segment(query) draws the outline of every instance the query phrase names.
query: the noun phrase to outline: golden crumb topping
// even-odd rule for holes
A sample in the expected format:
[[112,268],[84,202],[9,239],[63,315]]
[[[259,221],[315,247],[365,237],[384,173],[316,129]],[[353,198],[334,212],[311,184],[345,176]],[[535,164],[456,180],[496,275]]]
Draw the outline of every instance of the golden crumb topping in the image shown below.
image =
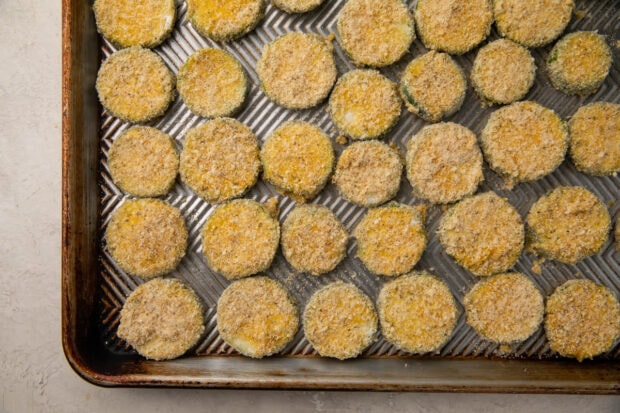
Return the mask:
[[275,6],[289,13],[304,13],[312,10],[316,8],[322,4],[325,0],[271,0],[271,3]]
[[217,41],[228,41],[236,39],[248,33],[255,28],[264,15],[265,5],[265,0],[187,0],[188,8],[188,17],[194,27],[202,36],[211,38]]

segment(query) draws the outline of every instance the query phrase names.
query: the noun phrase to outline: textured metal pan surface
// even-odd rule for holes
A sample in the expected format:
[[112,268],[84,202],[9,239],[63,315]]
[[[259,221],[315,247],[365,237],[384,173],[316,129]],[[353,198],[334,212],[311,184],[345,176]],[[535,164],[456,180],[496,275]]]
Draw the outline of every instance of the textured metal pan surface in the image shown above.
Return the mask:
[[[175,73],[190,54],[201,47],[219,47],[234,53],[248,73],[251,85],[246,103],[236,118],[251,128],[261,142],[282,122],[293,119],[305,120],[317,125],[334,138],[339,135],[326,111],[326,103],[310,110],[292,111],[276,105],[261,92],[255,68],[263,46],[282,34],[293,31],[313,32],[326,36],[335,32],[335,23],[343,1],[327,1],[318,10],[304,15],[289,15],[268,4],[265,17],[254,32],[232,43],[220,44],[201,37],[186,19],[186,2],[178,3],[178,20],[172,37],[155,50]],[[120,310],[127,295],[143,281],[122,272],[110,257],[102,237],[112,211],[128,197],[112,183],[107,165],[107,152],[112,142],[131,125],[110,116],[104,112],[101,117],[99,170],[100,212],[100,239],[99,320],[100,338],[107,349],[116,354],[134,353],[130,347],[116,336]],[[481,339],[466,323],[462,305],[463,296],[478,279],[458,266],[443,250],[435,233],[442,210],[440,206],[431,206],[428,211],[427,229],[429,234],[428,247],[415,270],[427,270],[447,281],[462,312],[453,335],[439,353],[423,357],[460,358],[505,357],[539,359],[553,357],[541,327],[533,336],[506,353],[506,349]],[[219,336],[216,329],[215,310],[217,299],[230,282],[210,269],[201,251],[200,229],[215,206],[204,201],[178,180],[173,189],[164,199],[181,209],[188,226],[190,237],[187,255],[171,276],[185,281],[198,293],[206,308],[207,332],[194,352],[199,356],[238,355]],[[577,1],[574,15],[566,31],[595,30],[607,36],[614,52],[614,62],[609,76],[595,94],[582,98],[564,95],[551,87],[544,70],[544,59],[551,47],[532,50],[538,67],[535,84],[526,97],[553,109],[564,119],[568,119],[581,105],[596,101],[620,102],[620,72],[616,42],[620,32],[620,3],[613,1]],[[516,207],[523,218],[531,206],[540,196],[558,185],[584,185],[606,202],[614,222],[620,210],[619,197],[620,177],[591,177],[578,172],[567,159],[556,171],[541,180],[507,190],[498,176],[485,165],[485,180],[478,191],[494,190]],[[620,296],[620,253],[615,250],[612,235],[601,253],[572,266],[550,261],[543,263],[540,276],[530,270],[536,257],[523,252],[514,269],[529,275],[546,297],[565,280],[582,277],[607,286]],[[312,293],[322,286],[337,280],[351,281],[375,300],[382,285],[391,278],[369,274],[355,256],[356,243],[350,240],[347,258],[331,273],[318,277],[295,273],[279,252],[267,275],[282,282],[297,299],[301,310]],[[150,124],[171,135],[180,151],[186,130],[207,121],[190,112],[178,96],[164,117]],[[335,212],[350,233],[366,210],[343,200],[331,183],[311,202],[325,205]],[[466,126],[479,134],[493,108],[483,107],[470,86],[462,109],[447,120]],[[427,123],[403,109],[400,121],[385,139],[396,144],[403,152],[409,138]],[[279,201],[281,223],[295,205],[294,201],[277,193],[272,187],[261,180],[245,197],[263,202],[274,195]],[[318,357],[300,330],[292,342],[278,357]],[[380,336],[378,341],[364,352],[363,357],[417,357],[401,353]],[[398,63],[380,71],[395,81],[409,61],[426,50],[417,39],[405,57]],[[422,203],[412,195],[410,186],[404,177],[396,201],[412,205]],[[334,40],[336,60],[340,75],[354,68]],[[469,76],[476,50],[455,58]],[[620,342],[600,358],[610,360],[620,359]],[[101,39],[102,60],[115,50],[111,44]],[[489,40],[499,38],[494,28]],[[337,152],[341,152],[345,146],[334,144]]]

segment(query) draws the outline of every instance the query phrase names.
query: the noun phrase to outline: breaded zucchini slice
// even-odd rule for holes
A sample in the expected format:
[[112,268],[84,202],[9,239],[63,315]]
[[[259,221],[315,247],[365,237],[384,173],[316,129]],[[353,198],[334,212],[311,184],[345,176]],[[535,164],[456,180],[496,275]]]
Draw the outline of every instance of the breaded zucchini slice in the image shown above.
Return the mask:
[[535,80],[536,66],[534,59],[528,49],[508,39],[500,39],[487,44],[479,50],[474,61],[471,76],[471,80],[473,87],[485,104],[508,104],[523,98],[531,88]]
[[114,260],[123,271],[146,280],[155,277],[163,275],[173,271],[184,256],[186,251],[188,234],[183,216],[178,208],[158,199],[145,198],[139,199],[127,200],[112,213],[105,235],[108,250]]
[[303,204],[295,207],[286,218],[282,226],[281,244],[283,255],[296,271],[319,275],[332,271],[345,257],[348,240],[348,234],[345,228],[332,211],[322,205],[308,204]]
[[341,282],[336,282],[326,286],[314,293],[307,303],[302,317],[305,336],[315,349],[321,356],[336,358],[342,360],[356,357],[360,355],[362,351],[375,341],[377,330],[377,315],[373,304],[369,297],[352,284]]
[[150,50],[139,47],[132,47],[115,52],[103,62],[98,72],[96,83],[96,88],[100,102],[108,113],[125,121],[136,123],[146,122],[164,114],[169,105],[174,98],[175,78],[162,59],[155,53]]
[[560,186],[538,200],[531,208],[526,219],[527,226],[526,249],[530,252],[543,257],[573,264],[589,256],[599,253],[607,241],[611,223],[611,219],[604,202],[585,188]]
[[329,99],[329,112],[336,127],[346,135],[353,139],[367,139],[378,138],[386,134],[398,121],[401,111],[401,102],[396,84],[375,70],[353,70],[342,76],[337,82]]
[[356,66],[363,66],[382,67],[387,66],[401,59],[408,50],[415,37],[414,20],[405,3],[401,0],[348,0],[340,12],[337,22],[337,28],[342,48]]
[[400,349],[412,353],[424,353],[439,350],[450,337],[456,325],[459,314],[453,295],[445,282],[434,276],[427,273],[422,272],[404,275],[384,285],[379,294],[377,303],[382,333],[385,339]]
[[303,200],[309,200],[315,197],[323,188],[327,182],[333,170],[335,159],[332,143],[329,137],[319,128],[309,123],[301,121],[288,121],[278,127],[265,141],[260,152],[260,157],[263,167],[263,178],[276,187],[276,189],[286,195]]
[[455,123],[447,122],[426,126],[409,139],[407,144],[406,165],[407,177],[416,196],[434,203],[449,203],[457,201],[475,192],[479,184],[484,179],[482,169],[482,157],[475,134],[465,127]]
[[315,9],[321,5],[325,0],[271,0],[272,4],[282,10],[288,13],[305,13]]
[[401,96],[408,110],[428,122],[436,122],[457,112],[460,108],[464,100],[467,88],[466,78],[460,66],[447,54],[431,51],[414,59],[408,64],[401,77],[400,84]]
[[570,21],[574,5],[573,0],[493,0],[493,7],[496,26],[501,36],[506,37],[528,48],[537,48],[548,44],[560,36]]
[[173,278],[158,278],[149,281],[139,286],[129,295],[120,312],[120,322],[117,332],[118,337],[124,340],[129,344],[141,355],[149,359],[158,360],[164,360],[176,358],[184,354],[196,344],[204,332],[203,306],[194,291],[178,280]]
[[242,195],[257,182],[260,169],[259,150],[256,138],[252,131],[246,126],[234,119],[228,118],[218,118],[191,129],[187,133],[184,140],[184,147],[180,157],[180,174],[182,181],[202,198],[211,203],[220,203]]
[[418,33],[422,42],[427,49],[441,51],[451,54],[463,54],[473,49],[489,35],[493,19],[493,13],[491,0],[418,0],[414,12]]
[[342,153],[336,165],[333,181],[341,194],[345,199],[358,205],[366,207],[373,207],[385,203],[394,197],[399,190],[403,168],[403,164],[399,152],[382,141],[356,142],[346,148]]
[[617,298],[611,290],[590,280],[570,280],[558,287],[547,300],[546,308],[545,329],[550,348],[563,356],[575,358],[579,361],[590,358],[610,350],[620,335],[620,305]]
[[554,45],[547,59],[547,71],[553,87],[567,94],[586,95],[593,93],[600,87],[607,76],[612,63],[612,53],[603,36],[593,32],[581,31],[570,33],[563,37]]
[[604,102],[594,102],[579,108],[568,123],[570,142],[569,152],[573,162],[578,169],[585,173],[599,176],[620,173],[620,104]]
[[238,199],[219,206],[213,212],[207,219],[201,231],[202,243],[202,249],[210,267],[230,280],[249,276],[267,270],[273,261],[280,240],[280,229],[279,224],[260,203],[247,199]]
[[266,4],[265,0],[187,0],[188,10],[188,17],[193,27],[197,30],[200,35],[210,38],[216,41],[227,42],[240,38],[254,29],[263,17]]
[[220,335],[224,341],[244,356],[255,358],[262,358],[280,352],[293,338],[299,327],[299,318],[297,308],[288,291],[279,283],[266,277],[251,277],[233,283],[225,289],[217,303],[217,327]]
[[524,243],[524,227],[520,216],[516,209],[504,199],[493,192],[486,192],[462,200],[448,210],[441,218],[437,232],[441,243],[447,252],[457,263],[477,276],[487,276],[506,271],[513,267],[522,252]]
[[565,124],[559,116],[552,110],[532,101],[522,101],[500,108],[491,114],[480,136],[481,146],[486,160],[491,168],[503,177],[509,187],[517,183],[534,181],[552,172],[563,162],[568,146],[568,132]]
[[171,137],[155,128],[143,126],[134,126],[121,134],[112,144],[108,153],[108,166],[114,183],[125,192],[137,197],[155,197],[165,195],[173,187],[179,168],[179,155]]
[[420,259],[426,247],[427,241],[427,236],[424,224],[425,218],[418,210],[406,205],[393,202],[384,206],[370,209],[358,224],[353,233],[357,241],[357,255],[367,269],[375,274],[387,276],[396,276],[409,272]]
[[315,34],[292,32],[281,36],[265,46],[262,55],[257,64],[257,73],[261,83],[261,88],[268,97],[276,103],[290,109],[305,109],[313,107],[320,103],[329,95],[337,76],[337,70],[333,54],[333,48],[329,41]]
[[247,92],[247,80],[245,72],[240,63],[228,52],[214,48],[205,48],[197,51],[188,58],[180,68],[177,77],[177,88],[182,99],[191,111],[200,116],[213,118],[214,117],[231,116],[238,112],[244,102]]
[[98,32],[115,45],[121,48],[136,46],[151,48],[159,45],[170,35],[174,27],[176,15],[175,0],[95,0],[93,7]]
[[505,344],[517,343],[525,340],[537,331],[543,320],[544,308],[543,296],[540,291],[528,277],[520,273],[505,273],[492,276],[476,283],[464,298],[464,304],[467,315],[467,323],[484,339],[498,343]]

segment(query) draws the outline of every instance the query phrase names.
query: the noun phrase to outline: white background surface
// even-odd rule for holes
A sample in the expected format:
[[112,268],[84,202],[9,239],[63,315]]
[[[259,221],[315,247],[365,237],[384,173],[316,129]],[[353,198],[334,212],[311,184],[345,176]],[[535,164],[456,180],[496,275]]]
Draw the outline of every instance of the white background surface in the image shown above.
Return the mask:
[[620,397],[606,396],[483,395],[441,394],[191,390],[129,389],[103,389],[84,382],[70,369],[62,353],[60,336],[61,120],[61,5],[59,0],[0,0],[0,354],[0,412],[102,412],[235,411],[265,412],[280,411],[312,412],[317,411],[380,412],[422,411],[427,412],[459,411],[546,412],[620,412]]

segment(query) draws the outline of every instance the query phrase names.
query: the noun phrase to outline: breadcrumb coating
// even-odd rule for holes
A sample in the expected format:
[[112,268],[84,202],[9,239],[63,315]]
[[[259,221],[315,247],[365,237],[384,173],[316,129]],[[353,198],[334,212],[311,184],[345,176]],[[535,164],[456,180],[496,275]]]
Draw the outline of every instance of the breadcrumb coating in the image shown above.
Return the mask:
[[265,0],[187,0],[188,9],[187,16],[193,26],[202,36],[210,38],[217,41],[227,42],[240,38],[254,29],[263,17],[266,5]]
[[271,0],[271,3],[275,6],[288,13],[305,13],[315,9],[323,4],[324,0]]

